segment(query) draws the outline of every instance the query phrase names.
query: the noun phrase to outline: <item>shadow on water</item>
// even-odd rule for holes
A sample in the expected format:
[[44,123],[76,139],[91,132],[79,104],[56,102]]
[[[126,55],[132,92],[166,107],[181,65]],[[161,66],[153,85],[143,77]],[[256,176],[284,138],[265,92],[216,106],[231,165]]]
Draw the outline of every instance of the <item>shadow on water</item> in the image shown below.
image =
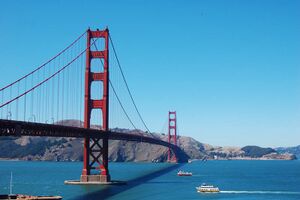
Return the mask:
[[[165,174],[171,171],[183,166],[185,164],[176,164],[169,166],[153,172],[137,178],[127,181],[127,185],[114,185],[100,186],[102,188],[98,190],[90,193],[73,198],[72,200],[76,200],[91,199],[91,200],[96,199],[106,199],[113,196],[130,189],[145,183],[149,181]],[[88,188],[91,187],[95,188],[96,187],[100,187],[98,186],[85,186],[88,193]]]

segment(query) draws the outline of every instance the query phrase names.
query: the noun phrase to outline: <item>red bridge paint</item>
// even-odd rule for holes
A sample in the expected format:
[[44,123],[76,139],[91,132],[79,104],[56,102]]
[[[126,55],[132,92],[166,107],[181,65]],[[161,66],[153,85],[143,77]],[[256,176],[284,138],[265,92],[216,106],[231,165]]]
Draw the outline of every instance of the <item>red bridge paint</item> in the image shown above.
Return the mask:
[[[89,29],[87,32],[87,45],[86,58],[85,81],[85,86],[84,109],[84,128],[89,129],[90,125],[91,113],[92,109],[101,109],[102,113],[102,123],[101,127],[104,132],[100,134],[105,134],[103,138],[101,139],[93,137],[86,137],[84,143],[84,163],[81,177],[81,181],[85,182],[92,181],[110,182],[110,176],[108,168],[108,138],[107,136],[109,128],[108,126],[109,114],[109,87],[108,83],[109,79],[109,31],[109,29],[92,31]],[[91,99],[91,86],[93,81],[102,81],[103,85],[103,92],[102,99]],[[95,41],[102,37],[105,41],[105,45],[104,50],[100,51],[91,51],[91,40],[95,38]],[[102,59],[103,61],[104,68],[103,72],[91,72],[91,63],[92,59]],[[96,172],[99,178],[94,178],[97,177],[90,172],[93,170],[100,170],[100,174],[98,175],[99,172]],[[94,167],[95,163],[99,166]]]
[[[82,138],[86,138],[87,136],[91,138],[103,139],[104,137],[108,137],[109,140],[118,140],[139,142],[160,145],[171,149],[176,155],[183,154],[183,150],[173,144],[167,142],[159,139],[147,136],[133,134],[121,132],[111,131],[106,131],[94,129],[90,129],[75,127],[61,125],[55,124],[47,124],[41,123],[29,122],[10,120],[6,120],[0,119],[0,137],[5,136],[13,136],[18,137],[25,136],[48,137],[61,137]],[[181,162],[188,162],[187,158],[182,160],[178,160]]]
[[[173,138],[173,143],[176,147],[177,145],[177,126],[176,111],[169,111],[169,117],[168,124],[169,126],[168,131],[168,142],[171,143]],[[168,162],[177,162],[178,160],[175,153],[171,153],[171,149],[169,147],[168,154]]]
[[[14,84],[23,84],[19,82],[25,79],[25,91],[17,96],[1,103],[0,108],[11,104],[21,98],[33,92],[37,88],[44,85],[78,59],[82,55],[86,52],[85,81],[84,112],[84,128],[62,126],[64,125],[54,124],[54,117],[53,124],[41,123],[30,122],[25,120],[26,112],[24,110],[24,121],[13,120],[8,118],[5,120],[0,118],[0,136],[26,136],[69,137],[84,138],[84,162],[81,177],[81,181],[86,182],[92,182],[96,181],[103,182],[110,182],[110,176],[108,162],[108,140],[118,140],[142,142],[164,146],[169,149],[168,156],[169,162],[187,162],[188,157],[184,151],[177,146],[177,137],[176,112],[169,112],[169,133],[168,142],[163,141],[158,138],[119,132],[110,130],[108,126],[109,114],[109,46],[109,29],[93,31],[89,29],[66,48],[48,61],[33,71],[14,82],[0,89],[2,93],[11,89]],[[49,64],[54,60],[65,52],[86,34],[87,40],[87,46],[85,50],[80,53],[73,59],[56,72],[37,84],[26,90],[26,78]],[[90,129],[91,113],[93,109],[100,109],[102,112],[102,124],[99,124],[103,130]],[[101,99],[91,99],[91,86],[94,81],[102,82],[103,86],[103,94]],[[94,59],[101,59],[103,62],[103,71],[95,72],[91,71],[91,61]],[[99,38],[104,39],[104,48],[99,50],[91,50],[91,48]],[[24,108],[26,111],[26,102]]]

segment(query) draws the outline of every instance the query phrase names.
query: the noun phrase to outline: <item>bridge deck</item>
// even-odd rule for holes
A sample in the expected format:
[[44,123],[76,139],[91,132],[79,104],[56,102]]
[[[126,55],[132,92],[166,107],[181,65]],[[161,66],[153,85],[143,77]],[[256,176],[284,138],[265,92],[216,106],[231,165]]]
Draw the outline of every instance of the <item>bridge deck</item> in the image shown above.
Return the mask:
[[103,138],[108,137],[109,140],[121,140],[142,142],[160,145],[174,149],[175,148],[179,148],[174,145],[162,140],[145,136],[125,133],[119,132],[98,130],[96,129],[88,129],[76,127],[67,126],[52,124],[47,124],[28,122],[10,120],[6,120],[0,119],[0,136],[36,136],[59,137],[64,137],[83,138],[88,137],[99,138]]
[[172,149],[172,150],[176,155],[180,155],[178,162],[187,162],[188,157],[182,149],[175,145],[159,139],[146,136],[132,134],[119,132],[98,130],[96,129],[88,129],[76,127],[58,125],[54,124],[48,124],[28,122],[10,120],[6,120],[0,119],[0,136],[35,136],[58,137],[62,137],[85,138],[89,137],[92,138],[99,138],[101,139],[106,137],[110,140],[120,140],[142,142],[147,143],[164,146]]

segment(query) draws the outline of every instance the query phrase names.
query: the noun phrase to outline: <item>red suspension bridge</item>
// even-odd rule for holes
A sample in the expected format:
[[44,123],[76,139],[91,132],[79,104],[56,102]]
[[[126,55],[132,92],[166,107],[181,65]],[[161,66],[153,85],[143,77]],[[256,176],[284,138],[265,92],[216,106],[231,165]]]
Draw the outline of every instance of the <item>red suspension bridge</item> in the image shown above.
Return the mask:
[[[181,149],[177,146],[176,119],[176,112],[169,112],[169,124],[168,141],[164,141],[153,134],[148,128],[137,107],[124,75],[114,44],[108,29],[91,31],[89,28],[68,46],[51,59],[24,76],[0,89],[0,109],[1,114],[0,125],[0,136],[36,136],[84,138],[83,167],[81,178],[81,182],[110,182],[108,154],[108,140],[121,140],[142,142],[164,146],[168,148],[168,162],[186,162],[186,157]],[[135,134],[124,133],[108,127],[129,127],[137,130]],[[78,127],[65,126],[65,119],[75,119],[79,122]],[[109,46],[111,46],[115,59],[109,59]],[[139,126],[143,126],[147,132],[137,131]],[[92,124],[98,124],[98,129],[93,128]],[[132,116],[135,116],[137,120],[133,120]],[[119,86],[122,82],[123,87]]]

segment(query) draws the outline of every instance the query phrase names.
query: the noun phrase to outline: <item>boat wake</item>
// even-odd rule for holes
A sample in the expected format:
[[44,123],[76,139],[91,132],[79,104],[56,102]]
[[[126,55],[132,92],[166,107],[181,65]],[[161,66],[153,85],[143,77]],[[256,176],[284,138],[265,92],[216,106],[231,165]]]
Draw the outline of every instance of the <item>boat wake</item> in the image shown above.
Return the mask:
[[288,194],[293,195],[300,195],[300,192],[296,192],[284,191],[220,191],[220,193],[235,194],[281,194],[290,195]]

